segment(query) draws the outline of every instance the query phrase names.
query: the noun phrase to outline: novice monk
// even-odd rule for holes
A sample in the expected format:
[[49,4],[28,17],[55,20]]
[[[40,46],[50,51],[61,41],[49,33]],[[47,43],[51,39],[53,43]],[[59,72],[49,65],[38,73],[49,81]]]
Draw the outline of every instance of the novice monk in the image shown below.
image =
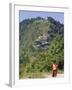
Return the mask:
[[53,64],[53,75],[51,76],[56,77],[57,77],[58,68],[58,64]]

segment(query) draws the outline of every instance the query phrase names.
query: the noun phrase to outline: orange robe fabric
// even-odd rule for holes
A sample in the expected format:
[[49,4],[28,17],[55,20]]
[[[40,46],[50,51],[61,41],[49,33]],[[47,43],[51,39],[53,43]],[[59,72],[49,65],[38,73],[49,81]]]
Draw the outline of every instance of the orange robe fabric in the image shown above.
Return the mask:
[[56,77],[57,77],[58,68],[58,64],[53,64],[53,75],[51,76]]

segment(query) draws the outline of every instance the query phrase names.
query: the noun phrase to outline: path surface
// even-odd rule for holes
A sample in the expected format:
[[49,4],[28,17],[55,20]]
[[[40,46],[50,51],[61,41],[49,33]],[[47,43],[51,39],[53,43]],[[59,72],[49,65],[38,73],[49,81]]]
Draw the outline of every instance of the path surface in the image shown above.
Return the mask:
[[[64,74],[57,74],[57,78],[63,78],[64,76]],[[52,77],[51,73],[50,75],[45,75],[46,78],[51,78]]]

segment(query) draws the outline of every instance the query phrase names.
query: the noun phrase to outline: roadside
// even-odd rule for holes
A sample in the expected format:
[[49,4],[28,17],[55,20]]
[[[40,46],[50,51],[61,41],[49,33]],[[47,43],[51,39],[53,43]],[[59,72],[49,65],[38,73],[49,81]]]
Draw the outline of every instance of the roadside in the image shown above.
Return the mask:
[[[63,78],[64,76],[64,74],[57,74],[57,77],[55,78]],[[51,73],[50,75],[45,75],[45,78],[52,78],[52,77]]]
[[[24,76],[20,77],[20,79],[24,79],[35,78],[52,78],[52,71],[50,72],[42,72],[30,73],[23,73],[23,75]],[[58,71],[57,77],[55,78],[63,78],[64,76],[64,72],[62,71]]]

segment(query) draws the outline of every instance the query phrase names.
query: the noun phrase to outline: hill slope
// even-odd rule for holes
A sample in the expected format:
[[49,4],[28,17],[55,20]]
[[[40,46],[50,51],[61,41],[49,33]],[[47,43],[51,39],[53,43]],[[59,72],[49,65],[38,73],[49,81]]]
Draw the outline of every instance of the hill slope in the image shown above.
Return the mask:
[[20,25],[19,30],[19,53],[20,69],[20,77],[23,77],[25,73],[29,73],[42,72],[47,72],[52,70],[52,65],[55,60],[59,65],[59,69],[63,70],[64,62],[64,25],[59,22],[55,20],[51,17],[49,17],[46,19],[40,17],[36,17],[38,18],[27,19],[21,22],[20,21],[19,27]]

